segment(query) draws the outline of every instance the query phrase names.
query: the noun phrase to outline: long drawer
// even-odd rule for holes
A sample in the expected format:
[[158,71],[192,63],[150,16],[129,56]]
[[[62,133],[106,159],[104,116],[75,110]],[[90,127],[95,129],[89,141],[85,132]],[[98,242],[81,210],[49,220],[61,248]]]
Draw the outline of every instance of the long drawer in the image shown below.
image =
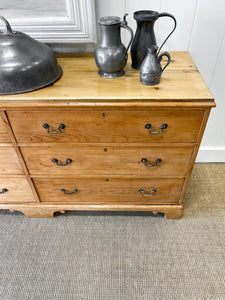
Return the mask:
[[125,177],[117,178],[113,177],[83,178],[70,178],[70,179],[60,178],[56,179],[48,178],[34,178],[33,180],[38,193],[42,202],[59,202],[64,203],[68,202],[79,203],[104,203],[139,204],[178,204],[180,195],[184,180],[182,179],[152,179]]
[[4,178],[0,177],[0,203],[22,203],[35,202],[34,198],[27,180],[26,178]]
[[36,143],[45,142],[49,143],[53,142],[62,143],[108,143],[121,142],[128,143],[171,142],[195,142],[197,137],[203,114],[203,110],[169,110],[157,109],[159,110],[123,111],[114,110],[110,111],[51,111],[9,111],[8,116],[17,140],[20,143]]
[[21,147],[21,150],[31,175],[43,174],[44,175],[51,175],[76,174],[87,175],[91,174],[96,175],[105,175],[109,174],[114,175],[131,175],[164,176],[172,176],[177,177],[186,175],[193,149],[191,145],[186,147],[178,145],[175,147],[159,147],[155,146],[147,147],[76,147],[67,146],[49,147]]
[[19,162],[15,149],[11,146],[2,146],[4,147],[0,147],[0,173],[1,175],[6,174],[11,175],[9,174],[16,175],[20,175],[24,174],[23,170]]
[[1,117],[0,115],[0,143],[10,143],[11,141],[11,140],[8,134],[6,126],[4,122]]

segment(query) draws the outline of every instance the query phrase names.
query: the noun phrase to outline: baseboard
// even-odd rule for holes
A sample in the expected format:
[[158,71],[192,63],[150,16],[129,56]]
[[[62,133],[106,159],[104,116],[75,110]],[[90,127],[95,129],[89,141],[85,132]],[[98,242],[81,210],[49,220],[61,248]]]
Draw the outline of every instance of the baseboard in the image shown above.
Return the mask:
[[200,162],[204,163],[211,162],[217,163],[220,162],[224,163],[225,161],[225,148],[200,148],[199,152],[197,156],[196,162]]
[[60,43],[62,44],[47,44],[54,52],[59,53],[81,53],[86,52],[84,53],[94,52],[96,45],[92,43],[80,44],[76,43],[78,44],[66,44]]

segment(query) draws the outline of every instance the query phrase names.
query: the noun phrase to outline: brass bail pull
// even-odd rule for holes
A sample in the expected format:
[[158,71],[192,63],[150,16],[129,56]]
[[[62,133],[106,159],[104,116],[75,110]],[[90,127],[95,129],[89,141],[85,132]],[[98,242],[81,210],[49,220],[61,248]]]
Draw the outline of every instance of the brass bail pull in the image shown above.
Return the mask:
[[4,187],[0,193],[1,194],[3,194],[7,192],[8,190],[5,188]]
[[75,188],[71,191],[73,192],[69,192],[62,188],[63,189],[60,189],[61,192],[67,195],[72,195],[78,192],[78,189]]
[[161,124],[160,129],[161,130],[154,130],[152,125],[148,123],[145,125],[146,130],[147,128],[151,134],[161,134],[165,132],[165,128],[166,130],[168,126],[166,123]]
[[46,129],[49,134],[59,134],[64,132],[61,130],[65,129],[66,126],[63,124],[62,123],[58,125],[58,130],[54,130],[52,131],[50,130],[50,126],[46,123],[45,123],[41,126],[45,129]]
[[146,193],[143,189],[139,189],[139,192],[144,196],[151,196],[156,193],[156,189],[151,189],[149,193]]

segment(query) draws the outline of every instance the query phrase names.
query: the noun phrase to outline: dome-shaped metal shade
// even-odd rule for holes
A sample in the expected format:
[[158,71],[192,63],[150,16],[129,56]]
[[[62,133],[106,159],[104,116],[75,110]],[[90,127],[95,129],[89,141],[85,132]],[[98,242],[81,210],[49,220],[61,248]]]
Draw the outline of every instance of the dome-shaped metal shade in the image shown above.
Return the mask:
[[0,15],[0,19],[5,23],[6,27],[5,32],[0,32],[0,95],[22,93],[35,90],[46,86],[54,82],[60,77],[62,72],[61,68],[58,64],[55,56],[52,50],[46,45],[21,32],[13,32],[7,20]]

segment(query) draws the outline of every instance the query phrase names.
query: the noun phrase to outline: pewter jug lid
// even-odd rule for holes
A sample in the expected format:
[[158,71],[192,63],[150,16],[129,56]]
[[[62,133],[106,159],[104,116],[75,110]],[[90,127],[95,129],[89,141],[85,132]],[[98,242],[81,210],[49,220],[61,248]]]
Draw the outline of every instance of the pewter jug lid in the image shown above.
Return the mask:
[[120,18],[116,16],[107,16],[99,18],[98,23],[101,25],[111,25],[120,24],[121,22],[121,18]]

